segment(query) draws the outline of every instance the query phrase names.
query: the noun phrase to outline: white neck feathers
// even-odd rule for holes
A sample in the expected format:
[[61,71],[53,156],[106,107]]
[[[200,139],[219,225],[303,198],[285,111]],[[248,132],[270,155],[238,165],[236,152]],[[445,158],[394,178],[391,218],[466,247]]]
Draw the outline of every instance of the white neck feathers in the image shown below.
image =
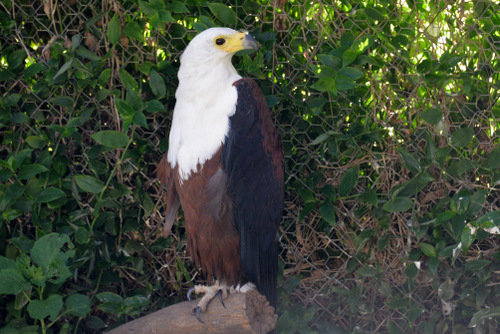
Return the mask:
[[231,55],[214,59],[202,53],[188,52],[187,48],[181,59],[181,64],[178,75],[179,83],[176,93],[176,102],[169,139],[168,161],[173,168],[178,167],[181,182],[186,179],[216,153],[224,141],[229,129],[229,117],[235,113],[237,98],[237,90],[232,84],[241,78],[236,71],[231,63]]

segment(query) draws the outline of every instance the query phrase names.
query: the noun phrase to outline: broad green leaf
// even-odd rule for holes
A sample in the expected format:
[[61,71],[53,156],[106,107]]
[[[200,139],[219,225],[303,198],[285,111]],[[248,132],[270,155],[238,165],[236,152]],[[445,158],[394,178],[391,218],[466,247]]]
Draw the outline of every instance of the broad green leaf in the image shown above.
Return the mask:
[[338,75],[336,78],[336,83],[338,91],[347,90],[357,86],[356,82],[350,78],[346,76],[342,75]]
[[209,3],[208,6],[210,10],[214,15],[215,17],[225,24],[229,25],[233,25],[237,23],[237,16],[236,14],[232,9],[225,5],[220,3]]
[[17,268],[8,268],[0,270],[0,294],[16,294],[22,291],[27,291],[31,287],[30,283],[26,281],[21,273]]
[[431,125],[436,125],[442,120],[443,116],[443,114],[441,110],[435,108],[431,108],[426,110],[419,113],[418,114],[422,119]]
[[344,67],[338,71],[338,74],[341,75],[345,76],[353,80],[356,80],[363,77],[364,75],[364,73],[358,69],[357,68],[349,67]]
[[332,201],[335,201],[336,199],[336,193],[335,188],[331,185],[327,184],[320,189],[321,193],[326,196],[326,197]]
[[420,250],[427,256],[430,257],[435,257],[437,256],[436,251],[433,245],[425,243],[420,243],[419,246]]
[[148,129],[148,124],[145,116],[143,112],[141,111],[136,111],[133,118],[133,124],[143,127],[147,129]]
[[378,202],[378,200],[377,195],[375,191],[369,188],[365,190],[365,191],[360,197],[360,199],[367,203],[372,204],[370,205],[376,206]]
[[42,267],[46,271],[48,271],[50,266],[58,259],[65,258],[65,254],[62,253],[61,248],[66,244],[72,244],[68,236],[64,234],[54,233],[50,233],[38,239],[33,246],[31,250],[30,255],[34,263],[35,263]]
[[36,201],[40,203],[50,202],[61,198],[66,196],[65,192],[58,188],[50,187],[39,191],[36,195]]
[[484,268],[490,264],[492,262],[489,260],[478,259],[476,260],[472,260],[465,263],[465,269],[468,270],[472,271],[474,272]]
[[359,276],[366,277],[374,277],[376,274],[377,272],[375,267],[369,265],[365,265],[357,270],[356,272]]
[[473,328],[487,319],[491,319],[500,317],[500,306],[496,306],[498,307],[483,309],[474,314],[469,324],[469,328]]
[[131,21],[125,26],[124,30],[124,34],[129,37],[132,38],[136,39],[137,41],[142,42],[144,38],[143,33],[143,28],[135,21]]
[[139,7],[142,12],[148,16],[151,17],[158,13],[158,9],[154,8],[152,5],[145,1],[141,1],[141,0],[139,2]]
[[393,322],[392,320],[388,319],[387,324],[387,329],[389,334],[405,334],[405,331],[404,331]]
[[41,173],[48,171],[48,168],[40,164],[29,164],[31,165],[26,165],[22,167],[18,174],[18,178],[21,180],[25,179],[29,179]]
[[71,59],[68,61],[63,65],[52,79],[54,80],[61,75],[67,71],[72,65],[74,60],[72,59]]
[[159,17],[159,21],[163,23],[173,23],[177,21],[171,16],[171,15],[169,12],[163,9],[161,9],[158,11]]
[[500,210],[496,210],[498,211],[493,211],[486,214],[477,219],[477,223],[480,224],[484,224],[482,223],[489,222],[495,224],[496,226],[500,226]]
[[455,146],[456,147],[464,147],[468,145],[472,139],[474,134],[474,132],[472,128],[468,127],[464,127],[454,132],[451,136],[451,144]]
[[475,239],[475,235],[473,234],[472,233],[471,229],[467,226],[465,226],[460,237],[461,242],[462,246],[462,251],[465,253],[467,253],[471,245]]
[[119,19],[117,14],[115,12],[115,14],[109,22],[107,28],[107,37],[111,44],[116,44],[119,42],[121,35],[121,28]]
[[65,302],[67,312],[72,315],[79,317],[85,317],[91,310],[90,305],[90,301],[88,296],[80,294],[73,294],[68,297]]
[[23,194],[25,190],[25,186],[18,183],[14,183],[14,184],[9,185],[6,189],[2,197],[2,202],[6,202],[7,203],[19,197]]
[[72,107],[74,102],[72,97],[67,96],[56,96],[58,97],[51,98],[49,101],[54,104],[59,106],[68,107]]
[[[101,60],[101,57],[97,55],[83,46],[78,46],[75,51],[77,55],[85,59],[87,59],[93,61],[97,61]],[[111,69],[106,69],[109,70]]]
[[103,292],[96,295],[96,296],[99,301],[104,303],[111,302],[120,302],[124,299],[121,296],[115,293],[111,292]]
[[137,90],[138,88],[139,87],[137,82],[132,75],[129,74],[125,69],[121,68],[119,71],[119,76],[120,80],[127,90]]
[[335,226],[336,222],[335,215],[335,207],[332,201],[328,199],[319,207],[319,212],[322,218],[331,225]]
[[485,168],[492,170],[498,168],[500,165],[500,146],[492,150],[488,156],[484,165]]
[[323,65],[325,65],[336,70],[340,68],[342,64],[342,62],[339,58],[332,55],[326,54],[319,54],[318,57]]
[[416,174],[416,173],[420,172],[421,168],[420,164],[417,158],[411,153],[399,148],[396,149],[397,153],[398,152],[402,159],[404,163],[406,168],[407,168],[412,172]]
[[167,6],[169,6],[169,10],[170,10],[175,13],[189,13],[189,11],[188,9],[182,2],[178,1],[173,1]]
[[166,111],[164,106],[160,101],[156,100],[151,100],[146,103],[145,110],[151,113],[154,113]]
[[357,53],[351,50],[352,49],[346,49],[342,55],[342,66],[345,67],[353,62],[357,57]]
[[455,283],[449,278],[441,284],[438,289],[438,295],[441,299],[445,300],[449,300],[453,298],[455,294]]
[[339,195],[340,197],[344,197],[350,193],[354,188],[357,182],[359,173],[358,168],[358,166],[354,166],[352,167],[346,171],[340,180],[339,185]]
[[477,191],[471,196],[470,204],[467,210],[467,214],[469,217],[473,217],[479,213],[484,205],[486,201],[487,192],[485,189],[481,189]]
[[89,175],[75,175],[75,180],[77,184],[83,191],[88,192],[95,193],[99,193],[103,190],[104,186],[104,185],[100,180],[93,176]]
[[16,263],[14,260],[0,255],[0,270],[7,269],[15,269],[16,267]]
[[312,85],[311,84],[311,88],[319,91],[326,92],[330,92],[334,94],[338,93],[337,92],[337,89],[336,82],[334,78],[320,78],[317,82]]
[[367,16],[376,21],[378,21],[380,22],[384,20],[384,16],[382,14],[377,8],[371,7],[367,7],[364,9]]
[[27,310],[30,316],[34,319],[41,320],[49,316],[53,319],[58,315],[61,310],[63,306],[62,296],[54,294],[55,295],[50,295],[47,299],[43,300],[38,300],[36,299],[31,301],[28,305]]
[[390,212],[403,212],[409,210],[413,205],[413,203],[411,199],[407,197],[395,197],[387,202],[383,205],[383,209]]
[[154,69],[151,69],[150,78],[149,83],[151,90],[156,97],[160,98],[166,95],[166,88],[165,83],[163,79],[159,73]]
[[410,279],[415,279],[418,274],[419,269],[417,267],[414,262],[412,262],[408,264],[405,269],[405,275]]
[[26,57],[26,51],[22,48],[19,49],[11,53],[7,58],[8,69],[11,70],[17,69],[19,67],[23,64]]
[[129,103],[119,98],[115,98],[115,104],[119,114],[125,119],[129,119],[133,117],[135,113],[134,109],[129,105]]
[[430,257],[428,261],[428,267],[432,274],[436,274],[440,262],[438,257]]
[[121,132],[116,131],[112,130],[106,130],[98,132],[90,136],[94,139],[94,140],[103,145],[108,147],[115,148],[121,148],[126,146],[129,140],[128,136]]

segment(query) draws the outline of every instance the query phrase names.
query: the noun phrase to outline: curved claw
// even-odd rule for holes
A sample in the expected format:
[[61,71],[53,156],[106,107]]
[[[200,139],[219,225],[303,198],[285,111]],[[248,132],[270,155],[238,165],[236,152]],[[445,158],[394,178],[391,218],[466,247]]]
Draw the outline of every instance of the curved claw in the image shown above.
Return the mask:
[[191,296],[192,292],[196,289],[193,287],[189,289],[187,293],[187,297],[189,301],[193,301],[192,300]]
[[200,308],[199,306],[195,306],[197,307],[193,310],[195,315],[199,322],[204,324],[205,323],[201,320],[200,315]]
[[223,300],[222,293],[222,289],[219,289],[218,292],[218,296],[221,303],[224,308],[226,308],[226,307]]

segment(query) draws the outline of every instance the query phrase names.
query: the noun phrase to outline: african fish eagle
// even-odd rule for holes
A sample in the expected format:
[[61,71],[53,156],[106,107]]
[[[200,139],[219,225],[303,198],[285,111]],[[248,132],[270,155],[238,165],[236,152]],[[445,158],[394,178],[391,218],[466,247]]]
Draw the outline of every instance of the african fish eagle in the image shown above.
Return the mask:
[[204,312],[209,301],[218,294],[221,301],[233,290],[245,292],[255,288],[277,309],[278,229],[282,216],[284,196],[284,160],[281,140],[262,92],[254,80],[240,77],[231,62],[233,54],[244,49],[257,50],[257,44],[254,38],[245,33],[226,28],[210,28],[195,36],[186,48],[180,59],[179,84],[176,93],[176,100],[170,132],[168,153],[162,159],[157,169],[158,178],[167,187],[167,209],[165,219],[164,236],[168,235],[176,217],[180,205],[183,209],[187,236],[188,250],[194,262],[214,285],[209,287],[196,285],[193,291],[205,294],[194,311],[200,321],[200,311]]

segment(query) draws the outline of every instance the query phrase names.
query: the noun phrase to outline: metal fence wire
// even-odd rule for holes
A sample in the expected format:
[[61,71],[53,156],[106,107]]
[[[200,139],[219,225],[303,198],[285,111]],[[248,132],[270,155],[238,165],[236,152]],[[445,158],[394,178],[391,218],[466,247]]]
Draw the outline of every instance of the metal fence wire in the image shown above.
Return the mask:
[[[153,172],[167,146],[167,134],[175,101],[176,73],[182,51],[196,32],[212,25],[226,25],[252,33],[263,47],[256,56],[235,57],[235,65],[242,74],[256,78],[271,106],[284,141],[286,160],[286,208],[280,230],[281,322],[295,323],[296,329],[315,318],[317,330],[337,328],[382,332],[396,328],[425,331],[418,323],[444,324],[449,314],[446,304],[466,299],[459,291],[466,283],[457,277],[456,293],[452,299],[443,298],[438,289],[454,270],[452,257],[438,256],[439,268],[432,271],[432,253],[420,244],[431,244],[443,234],[441,246],[434,246],[436,253],[451,245],[460,249],[461,231],[468,226],[476,238],[460,256],[464,262],[473,259],[489,259],[499,251],[498,228],[474,223],[487,213],[499,210],[498,185],[500,181],[498,139],[500,55],[500,6],[497,1],[409,0],[347,1],[342,0],[286,1],[224,1],[230,13],[198,1],[125,1],[103,0],[2,1],[3,15],[14,18],[10,35],[0,36],[2,48],[24,49],[27,55],[26,62],[66,66],[65,50],[71,49],[77,35],[82,40],[67,74],[67,85],[27,85],[27,77],[1,77],[0,95],[24,94],[15,111],[28,115],[34,122],[18,124],[26,140],[37,127],[66,126],[73,115],[88,119],[77,126],[78,137],[68,136],[63,139],[68,173],[94,174],[104,160],[113,165],[120,157],[115,151],[93,152],[92,133],[105,129],[127,132],[115,99],[129,100],[126,71],[138,84],[143,101],[155,100],[155,92],[148,85],[154,67],[165,83],[166,93],[157,99],[165,108],[160,112],[143,112],[147,126],[136,127],[137,146],[144,145],[143,157],[128,156],[116,179],[134,194],[119,200],[123,208],[141,207],[140,229],[127,232],[125,219],[113,233],[119,237],[117,252],[129,251],[133,241],[141,243],[141,271],[122,266],[119,275],[134,288],[161,284],[164,295],[182,295],[192,282],[201,280],[200,272],[190,264],[181,217],[168,240],[158,243],[164,211],[164,192]],[[87,78],[85,70],[93,62],[100,63],[102,76]],[[117,19],[121,34],[114,45],[108,29]],[[61,101],[60,96],[71,96],[76,104],[71,115]],[[480,207],[460,211],[464,196]],[[484,286],[498,285],[498,275],[483,281]],[[88,89],[79,89],[81,80],[94,80]],[[91,202],[93,195],[82,195],[79,203]],[[6,139],[12,129],[1,129]],[[30,214],[21,217],[29,226]],[[4,146],[2,159],[11,152]],[[1,59],[0,69],[5,68],[6,59]]]

